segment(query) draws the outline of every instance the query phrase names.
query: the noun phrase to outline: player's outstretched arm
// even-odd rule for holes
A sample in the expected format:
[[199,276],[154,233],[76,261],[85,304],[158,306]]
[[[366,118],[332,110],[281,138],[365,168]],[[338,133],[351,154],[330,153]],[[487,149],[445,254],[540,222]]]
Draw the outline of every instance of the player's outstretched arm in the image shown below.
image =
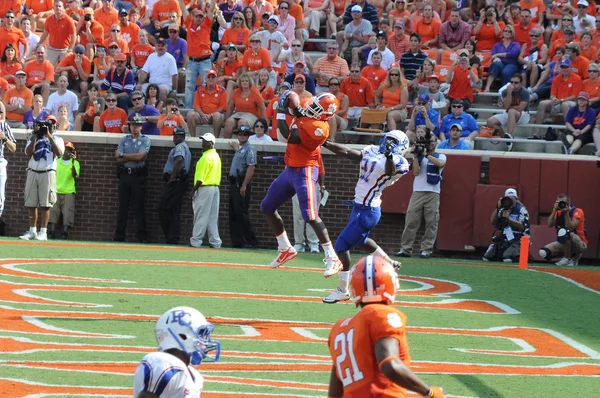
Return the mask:
[[343,397],[344,392],[343,391],[343,385],[337,376],[336,369],[335,365],[333,365],[331,370],[330,377],[328,393],[328,398],[336,398]]
[[429,398],[444,398],[443,390],[438,387],[431,387],[426,384],[407,367],[398,356],[399,354],[399,343],[395,338],[385,337],[378,340],[375,344],[375,353],[377,362],[382,373],[393,382],[403,387]]
[[362,155],[360,151],[352,149],[346,146],[335,143],[328,139],[321,145],[337,155],[341,155],[353,160],[360,162],[362,159]]

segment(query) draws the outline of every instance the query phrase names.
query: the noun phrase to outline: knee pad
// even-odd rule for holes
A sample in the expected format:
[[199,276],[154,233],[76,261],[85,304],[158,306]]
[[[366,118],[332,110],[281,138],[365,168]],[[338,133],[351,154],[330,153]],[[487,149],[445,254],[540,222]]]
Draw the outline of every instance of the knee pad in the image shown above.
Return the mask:
[[550,261],[551,257],[551,253],[549,249],[545,248],[543,248],[539,250],[539,253],[540,257],[547,261]]

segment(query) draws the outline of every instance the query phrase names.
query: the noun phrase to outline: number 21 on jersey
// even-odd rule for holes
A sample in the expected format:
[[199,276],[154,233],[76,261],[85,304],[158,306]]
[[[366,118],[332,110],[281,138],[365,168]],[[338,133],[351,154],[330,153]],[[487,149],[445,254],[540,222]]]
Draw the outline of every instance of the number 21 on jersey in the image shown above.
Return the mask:
[[[339,376],[344,387],[349,385],[354,382],[362,380],[365,377],[358,367],[353,349],[353,341],[354,329],[350,329],[347,333],[339,333],[334,340],[334,350],[339,353],[335,359],[338,376]],[[349,366],[345,366],[345,363],[349,356],[350,362]]]

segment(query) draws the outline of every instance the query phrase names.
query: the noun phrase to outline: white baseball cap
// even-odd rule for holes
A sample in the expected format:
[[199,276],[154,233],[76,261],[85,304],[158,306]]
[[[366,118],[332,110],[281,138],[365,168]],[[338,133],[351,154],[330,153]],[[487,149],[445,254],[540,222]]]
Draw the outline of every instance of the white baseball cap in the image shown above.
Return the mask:
[[351,9],[351,13],[362,13],[363,11],[362,7],[358,5],[354,5]]
[[588,7],[589,5],[588,1],[584,0],[579,0],[577,3],[577,5],[582,5]]
[[216,143],[216,139],[214,135],[211,133],[206,133],[199,138],[201,139],[210,142],[214,143],[212,144]]
[[509,188],[505,190],[504,196],[509,197],[518,197],[517,191],[513,188]]

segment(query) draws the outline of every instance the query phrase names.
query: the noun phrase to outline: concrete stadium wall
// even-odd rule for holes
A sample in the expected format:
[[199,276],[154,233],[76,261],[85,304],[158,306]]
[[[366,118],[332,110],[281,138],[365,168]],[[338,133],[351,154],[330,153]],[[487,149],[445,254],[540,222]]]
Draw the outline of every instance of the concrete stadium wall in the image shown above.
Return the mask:
[[[545,161],[570,158],[562,155],[534,154],[518,154],[486,151],[458,152],[446,152],[450,157],[444,177],[438,247],[446,251],[468,251],[470,246],[483,246],[481,239],[482,217],[489,218],[492,207],[479,203],[485,209],[477,213],[476,188],[487,182],[489,160],[499,158],[507,164],[513,164],[524,156]],[[117,170],[114,153],[121,134],[69,132],[60,134],[63,139],[74,143],[81,163],[81,176],[78,183],[76,225],[70,233],[70,239],[102,241],[111,241],[116,225],[117,203]],[[324,161],[326,169],[325,184],[330,193],[329,201],[321,211],[321,216],[328,227],[333,241],[345,226],[351,207],[344,203],[353,200],[354,187],[358,174],[358,164],[324,151]],[[7,225],[7,236],[18,236],[27,229],[27,212],[24,206],[23,192],[25,183],[27,159],[23,151],[28,132],[19,129],[15,132],[18,148],[15,154],[4,152],[9,163],[5,210],[3,218]],[[277,244],[259,210],[259,204],[271,182],[284,169],[282,164],[263,160],[263,156],[283,156],[285,145],[278,143],[256,145],[259,155],[259,160],[254,180],[250,213],[262,247],[274,248]],[[395,252],[399,248],[404,222],[404,215],[412,185],[412,177],[405,177],[388,191],[384,198],[384,214],[379,225],[373,232],[373,237],[386,251]],[[146,211],[149,241],[156,243],[164,241],[158,219],[157,206],[162,190],[162,169],[172,145],[171,137],[152,137],[152,147],[149,158],[149,173],[146,198]],[[218,140],[216,147],[222,159],[224,181],[221,187],[221,203],[219,219],[220,234],[225,245],[230,244],[228,220],[228,184],[225,180],[229,170],[233,153],[227,140]],[[186,193],[182,208],[182,244],[187,244],[192,230],[193,218],[191,201]],[[201,153],[200,139],[188,137],[187,141],[193,156],[191,174]],[[290,204],[286,204],[280,211],[291,238],[293,228]],[[135,243],[133,211],[133,204],[129,215],[127,240]],[[587,218],[588,226],[597,229],[600,224],[600,214],[594,214],[595,219]],[[501,181],[502,184],[520,186],[527,180],[515,178],[515,182]],[[589,257],[596,257],[598,234],[594,234],[596,241]],[[578,161],[594,162],[595,157],[579,156]],[[420,230],[414,246],[417,251],[421,234]],[[589,175],[590,179],[597,185],[598,177]],[[493,232],[489,226],[489,236]]]

